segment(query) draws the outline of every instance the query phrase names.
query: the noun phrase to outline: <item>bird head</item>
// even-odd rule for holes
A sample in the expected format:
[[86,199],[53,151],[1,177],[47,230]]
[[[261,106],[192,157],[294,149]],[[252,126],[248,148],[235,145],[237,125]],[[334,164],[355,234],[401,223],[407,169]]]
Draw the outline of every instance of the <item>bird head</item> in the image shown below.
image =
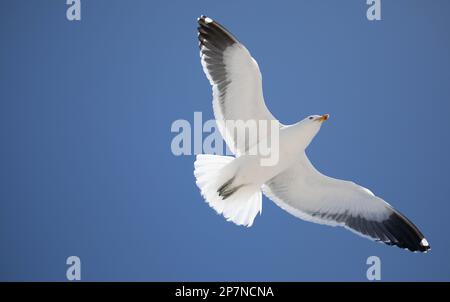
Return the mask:
[[320,129],[324,121],[328,120],[330,115],[329,114],[326,114],[322,115],[312,115],[305,118],[300,122],[302,130],[302,139],[304,139],[304,143],[307,147],[309,144],[316,135]]
[[310,122],[308,123],[315,124],[319,123],[319,125],[323,122],[329,119],[330,114],[326,114],[322,115],[313,115],[309,116],[303,120],[308,121]]

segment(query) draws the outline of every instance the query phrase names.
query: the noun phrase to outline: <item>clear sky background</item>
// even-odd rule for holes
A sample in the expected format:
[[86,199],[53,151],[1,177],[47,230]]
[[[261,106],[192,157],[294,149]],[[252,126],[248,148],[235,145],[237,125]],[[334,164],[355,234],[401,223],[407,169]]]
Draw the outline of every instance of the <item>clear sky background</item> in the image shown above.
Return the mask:
[[[74,254],[82,259],[82,280],[199,281],[219,280],[326,281],[366,281],[367,256],[379,256],[382,263],[382,280],[450,280],[450,187],[449,183],[450,75],[450,2],[445,0],[413,0],[382,1],[382,22],[369,22],[366,18],[366,0],[342,1],[152,1],[82,0],[82,21],[67,22],[65,0],[20,1],[1,0],[0,10],[0,280],[65,280],[66,258]],[[284,123],[293,123],[310,114],[330,113],[331,117],[309,148],[307,153],[318,169],[331,176],[352,180],[369,188],[405,214],[424,232],[433,249],[427,254],[416,254],[369,241],[344,230],[304,222],[288,214],[264,197],[262,216],[258,216],[253,227],[246,229],[227,222],[204,203],[195,184],[193,173],[194,156],[175,157],[171,152],[171,123],[179,118],[193,121],[194,111],[202,111],[204,119],[213,119],[210,87],[200,67],[195,20],[202,13],[220,21],[244,43],[258,62],[263,75],[264,94],[269,108]]]

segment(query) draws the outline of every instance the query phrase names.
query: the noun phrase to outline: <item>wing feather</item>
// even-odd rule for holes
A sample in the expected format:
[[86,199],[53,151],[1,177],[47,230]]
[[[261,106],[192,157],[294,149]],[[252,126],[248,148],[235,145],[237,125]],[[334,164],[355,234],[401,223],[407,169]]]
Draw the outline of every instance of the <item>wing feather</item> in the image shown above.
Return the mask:
[[430,247],[427,241],[417,227],[403,215],[383,200],[375,195],[367,189],[352,182],[327,177],[316,170],[310,162],[304,153],[299,161],[293,166],[270,180],[264,185],[263,190],[266,195],[282,208],[293,215],[307,221],[334,226],[342,226],[362,236],[367,238],[414,251],[426,252]]
[[[262,78],[258,65],[249,52],[233,35],[217,22],[205,16],[201,16],[198,20],[198,33],[201,61],[203,69],[213,88],[213,107],[216,120],[220,131],[231,151],[237,154],[242,154],[266,135],[259,135],[259,121],[277,121],[267,108],[263,97]],[[232,123],[227,125],[226,121],[256,121],[258,136],[245,138],[238,136]]]

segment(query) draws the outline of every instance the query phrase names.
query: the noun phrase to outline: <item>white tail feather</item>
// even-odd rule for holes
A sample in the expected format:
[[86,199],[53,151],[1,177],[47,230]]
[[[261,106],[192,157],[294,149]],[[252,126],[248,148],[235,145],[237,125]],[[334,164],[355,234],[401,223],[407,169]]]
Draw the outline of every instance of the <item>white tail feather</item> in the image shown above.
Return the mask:
[[[234,157],[213,155],[199,154],[196,158],[194,165],[194,174],[196,178],[196,183],[206,201],[218,214],[222,214],[228,221],[231,221],[238,225],[251,226],[257,214],[262,212],[262,196],[260,188],[252,185],[245,185],[241,186],[234,192],[225,199],[219,195],[218,190],[222,186],[234,176],[235,171],[229,164],[235,159]],[[234,186],[238,188],[239,184],[232,184]]]

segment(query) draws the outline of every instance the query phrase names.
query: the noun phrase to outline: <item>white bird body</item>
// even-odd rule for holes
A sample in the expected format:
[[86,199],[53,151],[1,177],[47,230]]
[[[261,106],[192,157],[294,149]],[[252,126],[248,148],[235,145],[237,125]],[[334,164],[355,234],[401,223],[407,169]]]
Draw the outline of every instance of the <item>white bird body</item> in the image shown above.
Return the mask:
[[[199,154],[194,164],[196,183],[207,203],[228,220],[238,225],[251,226],[256,216],[262,209],[262,192],[284,210],[297,217],[307,221],[334,226],[342,226],[358,234],[367,238],[414,251],[426,252],[430,247],[427,241],[415,225],[381,198],[376,196],[369,190],[352,182],[328,177],[317,171],[306,156],[305,151],[322,126],[322,122],[328,119],[328,115],[312,115],[295,124],[287,126],[280,124],[265,106],[262,90],[262,79],[258,65],[244,46],[222,26],[210,18],[203,16],[198,19],[201,62],[205,73],[212,86],[213,94],[213,109],[219,129],[227,144],[237,157]],[[238,121],[246,122],[253,121],[258,135],[237,135],[235,130],[242,130],[243,126],[235,128],[227,121]],[[275,122],[276,128],[262,128],[261,122]],[[261,164],[266,157],[274,157],[278,159],[272,164]],[[270,146],[270,154],[263,154],[259,151],[265,146]],[[274,139],[275,129],[278,139]]]
[[269,151],[280,153],[276,156],[278,159],[274,165],[266,165],[260,164],[268,157],[274,156],[272,154],[262,155],[259,151],[265,146],[269,145],[266,138],[263,139],[249,149],[247,153],[239,156],[229,165],[235,174],[235,183],[240,184],[251,184],[260,187],[272,178],[288,168],[298,160],[304,152],[310,141],[307,141],[308,135],[305,135],[307,131],[312,129],[307,129],[301,122],[293,125],[284,126],[279,129],[279,147]]

